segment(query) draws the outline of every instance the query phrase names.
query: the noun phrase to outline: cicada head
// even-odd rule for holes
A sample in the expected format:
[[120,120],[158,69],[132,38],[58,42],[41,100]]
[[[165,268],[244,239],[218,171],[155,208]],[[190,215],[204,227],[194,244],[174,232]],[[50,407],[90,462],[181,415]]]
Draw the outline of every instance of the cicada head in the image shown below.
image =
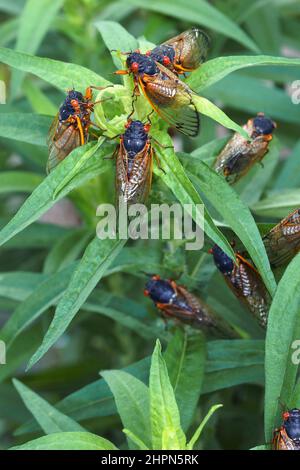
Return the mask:
[[253,129],[251,137],[253,138],[259,136],[271,136],[273,132],[276,127],[276,123],[269,118],[264,115],[264,113],[258,113],[256,117],[254,118],[253,119]]
[[145,286],[144,294],[152,299],[154,303],[165,304],[169,304],[172,300],[176,294],[174,289],[171,284],[170,281],[161,279],[159,275],[153,275],[147,282]]
[[79,92],[73,89],[69,90],[65,99],[59,110],[59,118],[60,122],[65,121],[71,116],[75,114],[79,114],[80,112],[80,105],[84,100],[83,94]]
[[154,61],[151,57],[141,53],[137,52],[133,52],[128,55],[126,62],[128,68],[130,72],[131,72],[135,75],[142,75],[144,74],[152,76],[159,72]]
[[298,441],[300,446],[300,409],[294,408],[283,413],[283,425],[288,435],[291,439],[296,440]]
[[174,62],[175,58],[175,51],[173,47],[168,45],[161,45],[156,47],[151,51],[150,51],[148,55],[156,62],[157,62],[167,67],[171,66]]
[[125,132],[122,137],[125,149],[127,152],[129,157],[133,157],[144,149],[148,139],[149,125],[145,124],[138,120],[134,120],[132,121],[128,121],[125,126],[126,128]]

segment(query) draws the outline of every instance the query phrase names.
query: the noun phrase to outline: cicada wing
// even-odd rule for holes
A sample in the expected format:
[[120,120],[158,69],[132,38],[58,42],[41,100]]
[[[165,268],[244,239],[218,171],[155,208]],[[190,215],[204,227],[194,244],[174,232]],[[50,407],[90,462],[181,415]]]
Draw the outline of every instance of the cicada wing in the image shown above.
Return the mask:
[[194,93],[169,70],[157,63],[160,73],[153,76],[144,76],[139,78],[139,83],[143,92],[153,108],[161,117],[165,121],[182,133],[191,137],[195,137],[199,133],[200,125],[200,117],[193,100]]
[[149,193],[151,187],[152,173],[152,157],[153,151],[150,142],[146,144],[144,149],[135,156],[129,172],[129,158],[123,144],[121,143],[117,156],[116,165],[116,195],[128,204],[141,203],[145,202]]
[[47,173],[49,173],[63,160],[67,157],[72,150],[81,145],[81,139],[79,130],[72,124],[58,123],[57,129],[52,139],[49,139],[48,147],[49,149],[49,153],[47,165]]
[[214,167],[217,172],[224,175],[228,181],[232,183],[236,181],[244,174],[248,171],[249,164],[251,167],[251,148],[248,142],[238,134],[235,134],[229,141],[216,159],[215,162]]
[[197,28],[193,28],[165,42],[164,44],[172,46],[175,51],[175,58],[176,62],[174,65],[178,72],[188,72],[196,69],[206,60],[210,43],[210,39],[204,32]]

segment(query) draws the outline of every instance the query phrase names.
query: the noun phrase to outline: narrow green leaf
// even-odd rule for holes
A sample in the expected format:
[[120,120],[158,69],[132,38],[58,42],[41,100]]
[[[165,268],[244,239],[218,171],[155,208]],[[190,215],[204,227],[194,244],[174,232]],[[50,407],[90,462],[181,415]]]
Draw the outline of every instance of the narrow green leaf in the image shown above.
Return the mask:
[[64,432],[62,433],[54,433],[28,442],[22,445],[10,448],[12,450],[87,450],[119,450],[111,442],[97,435],[87,432]]
[[[91,143],[76,149],[53,170],[33,192],[23,204],[17,213],[7,225],[0,231],[0,246],[36,220],[51,207],[54,205],[53,195],[57,187],[65,178],[68,173],[71,172],[75,162],[84,157],[85,153],[89,151],[94,147],[95,143]],[[103,157],[111,154],[111,146],[108,147],[104,146],[87,161],[79,175],[72,179],[70,182],[60,193],[57,200],[61,199],[73,189],[79,186],[88,180],[103,172],[107,169],[107,161]]]
[[300,207],[300,190],[297,188],[289,190],[289,189],[277,191],[273,191],[265,198],[261,200],[252,206],[251,209],[254,213],[260,216],[282,218],[289,214],[288,213],[297,208]]
[[[65,0],[27,0],[27,1],[19,19],[19,24],[15,49],[26,53],[34,54],[37,50],[47,32],[57,13],[63,4]],[[16,97],[22,82],[23,74],[14,71],[12,75],[11,82],[12,97]]]
[[161,347],[158,339],[152,357],[150,372],[149,386],[150,390],[150,412],[152,443],[153,450],[185,450],[186,440],[180,424],[180,416],[172,386],[170,382],[166,365],[161,353]]
[[198,334],[189,335],[182,330],[178,329],[169,344],[164,357],[166,362],[171,384],[172,384],[180,413],[181,421],[181,425],[184,431],[187,431],[194,417],[196,406],[200,396],[204,374],[206,350],[204,335]]
[[123,433],[139,448],[136,450],[149,450],[149,449],[142,440],[129,430],[127,429],[123,429]]
[[200,437],[203,430],[206,424],[215,411],[223,406],[222,404],[218,404],[211,407],[209,411],[195,432],[193,436],[187,445],[187,450],[193,450],[194,446]]
[[[100,373],[106,382],[107,382],[115,398],[118,413],[122,421],[123,426],[140,439],[149,450],[151,447],[151,443],[149,430],[150,428],[150,418],[149,414],[150,410],[150,399],[148,387],[142,382],[126,372],[122,371],[105,371]],[[134,449],[133,443],[129,441],[130,448]]]
[[291,153],[287,159],[284,163],[283,167],[278,176],[273,187],[277,189],[292,188],[299,187],[300,183],[300,172],[299,174],[300,166],[300,139],[296,144]]
[[[197,183],[199,189],[211,203],[240,239],[244,245],[260,273],[271,295],[275,293],[276,284],[262,240],[259,231],[249,210],[240,199],[236,192],[227,183],[224,178],[211,169],[203,162],[199,162],[197,176],[190,175],[192,180]],[[225,205],[224,201],[229,201]]]
[[31,79],[26,79],[23,84],[22,88],[28,101],[29,101],[34,112],[41,114],[55,116],[57,113],[57,108],[48,97],[35,82]]
[[[116,50],[114,51],[128,52],[136,50],[138,47],[138,43],[136,39],[131,35],[118,23],[111,21],[100,21],[94,24],[99,31],[108,49],[111,51]],[[112,55],[114,63],[118,68],[122,67],[122,62],[114,52]]]
[[31,390],[26,386],[16,379],[14,379],[13,383],[20,395],[27,409],[31,412],[38,423],[46,434],[49,434],[61,432],[77,432],[84,431],[86,430],[73,419],[65,415],[52,406],[45,400]]
[[35,145],[46,146],[46,139],[51,123],[52,117],[29,113],[17,113],[0,113],[0,136],[6,138]]
[[123,0],[126,4],[134,5],[138,7],[151,10],[177,18],[181,21],[183,20],[209,28],[227,36],[242,44],[253,51],[258,52],[258,49],[256,45],[248,35],[237,25],[230,19],[213,6],[205,1],[201,0],[194,1],[192,0],[176,0],[176,2],[169,0],[153,0],[150,2],[146,2],[142,0]]
[[50,348],[64,332],[80,308],[94,288],[100,280],[106,270],[121,250],[126,242],[126,240],[109,240],[111,239],[101,240],[95,238],[88,246],[79,265],[72,276],[70,283],[64,295],[60,301],[55,312],[55,315],[40,347],[33,356],[28,364],[28,368],[32,367]]
[[300,326],[299,311],[299,298],[300,280],[299,276],[300,262],[300,255],[298,254],[290,263],[278,285],[277,289],[269,314],[266,342],[265,372],[266,376],[265,405],[265,434],[266,442],[270,442],[274,426],[280,399],[284,402],[287,397],[281,395],[283,389],[285,376],[289,369],[293,368],[292,355],[294,351],[291,346],[294,340],[298,339],[297,334]]
[[1,47],[0,50],[0,61],[10,66],[22,71],[33,74],[44,80],[65,93],[67,89],[74,87],[78,90],[84,92],[87,87],[91,85],[102,86],[106,86],[110,84],[107,80],[88,69],[79,65],[73,64],[51,59],[38,57]]
[[1,172],[0,177],[0,193],[23,192],[32,192],[41,182],[43,178],[41,175],[34,173],[30,172],[16,171],[9,171],[5,172]]
[[270,65],[289,66],[300,66],[300,59],[295,58],[277,57],[262,55],[256,56],[235,56],[219,57],[208,61],[201,65],[201,67],[192,73],[187,79],[187,83],[194,91],[198,92],[221,80],[232,72],[243,68],[255,66],[266,66]]

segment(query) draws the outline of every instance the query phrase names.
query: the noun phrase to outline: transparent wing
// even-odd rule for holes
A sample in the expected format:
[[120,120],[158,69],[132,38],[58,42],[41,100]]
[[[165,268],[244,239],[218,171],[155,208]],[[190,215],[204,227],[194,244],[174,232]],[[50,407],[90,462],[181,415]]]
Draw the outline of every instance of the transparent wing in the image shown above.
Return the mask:
[[206,60],[210,43],[210,39],[204,32],[197,28],[193,28],[165,42],[164,44],[172,46],[175,51],[175,56],[176,64],[173,65],[180,70],[177,71],[186,72],[191,71],[197,68]]

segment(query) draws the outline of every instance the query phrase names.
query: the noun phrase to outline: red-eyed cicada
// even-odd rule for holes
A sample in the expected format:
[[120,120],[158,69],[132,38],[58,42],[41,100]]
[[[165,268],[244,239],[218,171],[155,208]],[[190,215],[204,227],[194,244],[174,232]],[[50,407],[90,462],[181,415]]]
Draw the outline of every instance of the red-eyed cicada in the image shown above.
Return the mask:
[[150,129],[150,124],[144,124],[140,121],[136,120],[129,120],[126,125],[126,130],[120,137],[120,143],[116,150],[116,191],[117,197],[121,198],[123,202],[128,205],[136,203],[141,203],[145,202],[151,188],[152,172],[152,164],[154,151],[148,134]]
[[263,113],[259,113],[256,117],[248,120],[247,124],[243,126],[244,129],[252,140],[246,140],[243,136],[238,133],[235,133],[215,160],[214,168],[217,172],[225,176],[226,180],[231,184],[236,182],[250,170],[255,163],[261,162],[268,151],[269,144],[272,139],[272,134],[277,125],[270,119],[265,117]]
[[297,209],[291,213],[265,235],[263,239],[270,262],[273,267],[277,267],[290,261],[300,250],[300,209]]
[[274,432],[272,444],[274,450],[300,450],[300,409],[295,408],[290,410],[283,413],[283,422],[280,428],[276,429]]
[[233,329],[230,327],[219,317],[201,300],[186,289],[186,288],[172,280],[166,280],[162,279],[157,275],[153,275],[147,282],[145,286],[144,294],[152,299],[158,309],[162,312],[162,316],[166,319],[174,319],[180,322],[202,330],[206,333],[225,338],[233,338],[237,336]]
[[198,134],[200,126],[200,117],[194,102],[194,92],[171,71],[167,68],[159,63],[154,61],[151,57],[139,52],[128,53],[127,60],[126,59],[127,70],[120,70],[114,73],[121,75],[126,74],[132,74],[134,79],[134,95],[138,96],[141,90],[149,102],[151,106],[160,116],[165,121],[182,133],[192,137]]
[[165,42],[146,53],[148,55],[155,61],[168,68],[176,74],[182,74],[186,72],[190,72],[198,68],[206,60],[208,51],[210,44],[210,40],[206,33],[205,33],[198,28],[194,27]]
[[263,328],[266,328],[270,301],[269,295],[257,270],[253,267],[251,263],[238,253],[236,253],[236,264],[219,246],[215,245],[211,250],[212,255],[213,254],[215,265],[223,275],[228,285],[233,292],[248,308]]
[[47,143],[49,150],[49,155],[47,165],[47,171],[48,173],[56,167],[60,162],[66,158],[69,153],[77,147],[85,144],[88,140],[88,133],[91,122],[90,118],[94,105],[92,101],[92,89],[88,87],[84,96],[80,92],[73,90],[68,91],[67,95],[51,125],[48,135]]

